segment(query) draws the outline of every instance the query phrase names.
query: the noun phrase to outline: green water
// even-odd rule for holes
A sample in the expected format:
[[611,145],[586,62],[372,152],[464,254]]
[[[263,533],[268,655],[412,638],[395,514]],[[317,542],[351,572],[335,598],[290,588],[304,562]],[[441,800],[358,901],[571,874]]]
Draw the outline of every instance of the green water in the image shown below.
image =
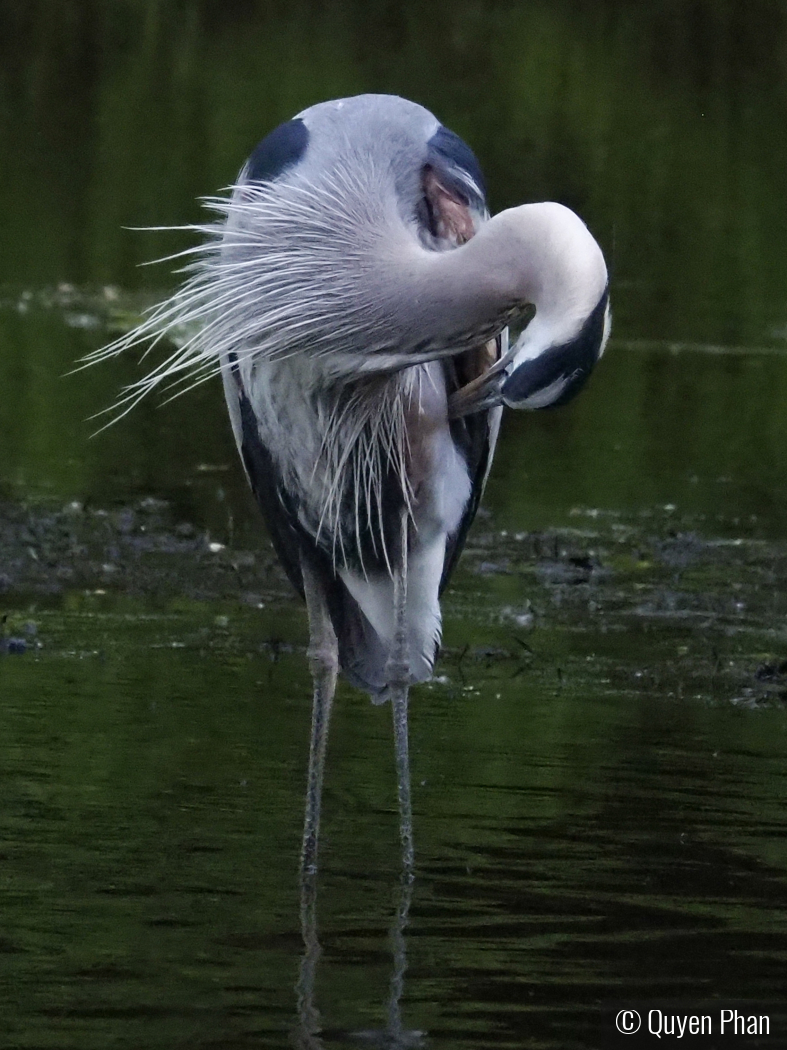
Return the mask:
[[[603,245],[611,266],[615,337],[586,392],[563,411],[507,418],[485,504],[445,602],[445,651],[434,682],[415,691],[410,710],[417,873],[404,925],[390,712],[342,685],[330,739],[316,913],[321,948],[312,995],[327,1046],[409,1045],[607,1050],[612,1043],[610,1000],[754,998],[783,1003],[786,983],[787,533],[787,113],[787,13],[778,2],[526,3],[412,3],[0,2],[0,608],[3,637],[24,640],[26,652],[0,654],[0,1046],[23,1050],[230,1048],[306,1045],[298,866],[310,714],[305,615],[275,563],[238,464],[216,384],[162,408],[151,402],[96,438],[90,421],[140,369],[132,359],[66,377],[75,360],[103,343],[172,285],[166,269],[137,266],[186,244],[182,237],[124,228],[199,220],[198,198],[227,185],[262,134],[312,101],[369,90],[399,92],[428,106],[473,145],[486,173],[493,207],[553,197],[579,210]],[[399,1044],[373,1035],[400,1011]],[[787,1046],[786,1022],[762,1046]]]

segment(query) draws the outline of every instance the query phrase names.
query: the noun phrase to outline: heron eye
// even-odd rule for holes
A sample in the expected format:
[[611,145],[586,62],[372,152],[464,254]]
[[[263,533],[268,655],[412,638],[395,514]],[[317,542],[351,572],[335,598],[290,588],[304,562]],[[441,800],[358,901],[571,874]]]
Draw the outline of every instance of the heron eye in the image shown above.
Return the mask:
[[440,174],[430,164],[423,167],[423,189],[428,221],[427,226],[433,236],[456,246],[466,243],[476,232],[466,195]]
[[431,201],[428,195],[424,194],[419,200],[416,208],[418,223],[425,229],[435,238],[439,236],[437,217]]

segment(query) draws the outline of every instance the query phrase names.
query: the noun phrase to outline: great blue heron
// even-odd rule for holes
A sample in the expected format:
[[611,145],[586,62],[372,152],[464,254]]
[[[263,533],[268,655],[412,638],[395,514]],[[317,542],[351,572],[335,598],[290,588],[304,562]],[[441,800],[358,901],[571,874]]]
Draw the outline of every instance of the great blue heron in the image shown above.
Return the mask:
[[[180,335],[179,351],[124,394],[125,408],[163,381],[222,374],[232,427],[245,469],[287,576],[307,601],[314,692],[309,785],[303,852],[304,871],[316,864],[320,786],[329,718],[338,669],[376,700],[392,700],[405,868],[412,866],[407,726],[408,687],[430,677],[441,633],[440,592],[448,580],[478,506],[497,438],[502,406],[541,408],[566,402],[581,387],[604,348],[609,328],[607,273],[601,250],[580,218],[556,203],[528,204],[488,217],[482,173],[471,150],[422,106],[390,95],[364,95],[312,106],[265,137],[247,161],[230,196],[207,202],[222,216],[217,223],[193,228],[207,235],[185,285],[133,332],[94,356],[106,357],[153,336]],[[508,351],[507,327],[523,324],[536,311],[513,347]]]

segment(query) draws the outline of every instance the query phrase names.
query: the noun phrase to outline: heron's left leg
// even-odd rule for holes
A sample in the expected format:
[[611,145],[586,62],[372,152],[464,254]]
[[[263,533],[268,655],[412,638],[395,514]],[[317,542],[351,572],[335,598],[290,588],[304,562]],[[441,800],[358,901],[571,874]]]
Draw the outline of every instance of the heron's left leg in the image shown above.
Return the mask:
[[308,652],[314,687],[308,776],[301,859],[301,926],[304,948],[296,991],[297,995],[299,1024],[294,1036],[296,1046],[305,1050],[318,1050],[321,1046],[319,1017],[314,998],[317,966],[321,951],[317,933],[316,881],[322,786],[329,724],[338,670],[338,644],[328,611],[324,593],[320,580],[306,558],[302,556],[301,565],[309,622],[310,640]]
[[394,729],[400,823],[400,835],[403,853],[403,866],[405,877],[409,879],[412,875],[414,860],[408,738],[408,699],[410,676],[409,643],[406,609],[407,595],[407,572],[409,516],[406,507],[402,513],[399,549],[394,570],[394,640],[387,668],[388,682],[388,692],[391,700]]
[[306,559],[302,558],[301,565],[309,620],[310,640],[308,653],[314,688],[308,778],[301,861],[302,873],[313,875],[316,871],[323,776],[329,724],[338,671],[338,643],[329,614],[322,586],[318,577]]

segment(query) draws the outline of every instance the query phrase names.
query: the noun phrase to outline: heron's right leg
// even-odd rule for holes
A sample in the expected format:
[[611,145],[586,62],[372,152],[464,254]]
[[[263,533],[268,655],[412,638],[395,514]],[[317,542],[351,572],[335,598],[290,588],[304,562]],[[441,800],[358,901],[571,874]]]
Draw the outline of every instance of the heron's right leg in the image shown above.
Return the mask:
[[398,794],[400,817],[400,835],[403,854],[403,873],[406,880],[412,877],[414,862],[409,756],[408,725],[408,706],[410,675],[409,646],[406,611],[407,595],[407,573],[409,517],[406,508],[402,513],[400,543],[394,570],[394,640],[387,668],[388,692],[391,701],[394,727]]
[[338,672],[338,644],[328,611],[325,595],[319,579],[306,559],[302,557],[301,564],[309,622],[310,640],[308,653],[314,688],[308,778],[301,860],[301,872],[307,875],[316,873],[323,775],[329,723]]

